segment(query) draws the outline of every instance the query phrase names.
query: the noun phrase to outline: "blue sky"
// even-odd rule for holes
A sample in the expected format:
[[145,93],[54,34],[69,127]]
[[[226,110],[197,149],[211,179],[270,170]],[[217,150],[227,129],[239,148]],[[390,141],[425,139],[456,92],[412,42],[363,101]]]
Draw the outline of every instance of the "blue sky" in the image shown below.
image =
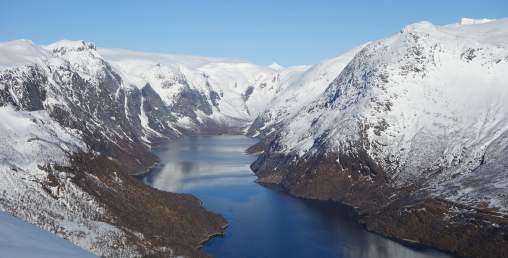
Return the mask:
[[240,58],[261,64],[268,64],[274,61],[284,65],[311,64],[325,58],[333,57],[355,46],[370,40],[382,38],[398,32],[404,25],[423,20],[428,20],[435,24],[445,24],[457,22],[461,17],[484,18],[497,18],[508,17],[508,0],[461,1],[429,0],[416,1],[400,0],[356,1],[322,0],[306,1],[246,0],[228,1],[224,0],[210,1],[185,0],[177,1],[133,1],[83,0],[77,1],[45,0],[0,0],[0,41],[4,41],[23,38],[30,39],[39,44],[44,44],[63,39],[81,39],[95,42],[100,47],[114,47],[145,51]]

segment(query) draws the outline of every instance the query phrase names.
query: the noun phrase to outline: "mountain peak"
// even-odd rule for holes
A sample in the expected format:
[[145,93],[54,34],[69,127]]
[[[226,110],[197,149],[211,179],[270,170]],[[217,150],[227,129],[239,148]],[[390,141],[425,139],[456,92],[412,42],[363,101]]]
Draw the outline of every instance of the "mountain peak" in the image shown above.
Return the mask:
[[276,70],[282,70],[286,68],[281,65],[275,62],[274,62],[268,66],[270,68]]
[[89,49],[92,50],[96,50],[96,48],[95,43],[91,42],[86,42],[82,40],[61,40],[45,46],[45,48],[51,51],[56,52],[69,51],[67,50],[81,51]]
[[416,23],[415,23],[405,26],[401,31],[401,33],[422,32],[420,31],[430,31],[435,29],[435,25],[428,21],[421,21]]

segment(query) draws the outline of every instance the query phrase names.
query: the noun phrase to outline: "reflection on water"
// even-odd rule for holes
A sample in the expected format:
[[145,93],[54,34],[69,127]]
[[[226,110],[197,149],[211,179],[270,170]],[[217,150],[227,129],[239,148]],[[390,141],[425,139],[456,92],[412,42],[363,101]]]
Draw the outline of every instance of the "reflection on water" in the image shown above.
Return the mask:
[[252,184],[255,177],[250,170],[249,165],[253,160],[253,156],[244,155],[245,148],[256,142],[250,138],[239,136],[197,136],[195,137],[187,137],[163,146],[157,149],[156,153],[160,158],[161,166],[142,178],[146,183],[156,188],[169,191],[184,192],[191,192],[192,189],[202,187],[209,187],[214,185],[223,186],[235,184]]
[[224,237],[214,238],[203,247],[204,251],[216,257],[225,258],[261,258],[265,257],[318,258],[336,257],[353,258],[398,258],[451,257],[445,254],[429,249],[414,249],[365,231],[354,221],[352,211],[348,208],[334,203],[303,200],[294,198],[285,194],[254,183],[255,177],[248,167],[256,157],[243,154],[245,149],[256,142],[252,139],[244,136],[199,136],[184,138],[159,148],[157,154],[161,160],[162,166],[141,178],[145,183],[162,190],[191,193],[201,199],[207,208],[224,215],[230,224]]

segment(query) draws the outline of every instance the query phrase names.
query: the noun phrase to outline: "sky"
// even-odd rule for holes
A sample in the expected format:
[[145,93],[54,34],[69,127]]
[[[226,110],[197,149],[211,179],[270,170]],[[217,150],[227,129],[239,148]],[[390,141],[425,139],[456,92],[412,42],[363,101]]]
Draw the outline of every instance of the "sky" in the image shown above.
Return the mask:
[[392,35],[408,24],[424,20],[440,25],[458,22],[461,17],[480,18],[499,18],[508,17],[508,0],[485,0],[479,1],[459,0],[422,0],[418,1],[400,0],[355,1],[325,0],[302,1],[272,0],[229,0],[203,1],[193,0],[140,1],[126,0],[121,1],[105,0],[0,0],[0,41],[20,39],[29,39],[38,44],[46,44],[63,39],[93,41],[98,47],[121,48],[142,51],[206,56],[239,58],[259,64],[268,64],[275,62],[285,66],[317,63],[323,59],[334,57],[360,44]]

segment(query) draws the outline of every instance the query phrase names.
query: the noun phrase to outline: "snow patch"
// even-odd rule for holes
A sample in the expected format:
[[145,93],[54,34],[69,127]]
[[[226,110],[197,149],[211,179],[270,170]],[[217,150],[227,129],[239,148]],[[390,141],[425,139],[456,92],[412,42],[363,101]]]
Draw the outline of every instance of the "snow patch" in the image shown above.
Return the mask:
[[484,18],[480,19],[462,18],[460,22],[461,25],[465,25],[482,24],[491,22],[496,21],[496,19],[492,19]]

